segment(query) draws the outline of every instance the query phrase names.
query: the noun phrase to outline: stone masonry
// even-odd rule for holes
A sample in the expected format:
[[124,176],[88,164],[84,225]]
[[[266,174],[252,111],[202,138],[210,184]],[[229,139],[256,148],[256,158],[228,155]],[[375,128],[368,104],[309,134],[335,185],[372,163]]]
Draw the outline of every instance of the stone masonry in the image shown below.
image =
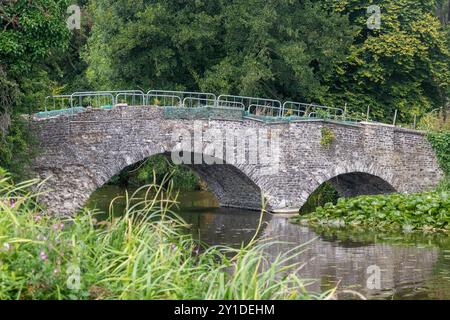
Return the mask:
[[[305,202],[311,193],[326,181],[330,181],[342,196],[396,192],[408,193],[424,191],[435,187],[442,176],[432,149],[423,133],[391,126],[371,123],[349,124],[317,120],[266,123],[243,116],[241,112],[231,111],[222,119],[216,109],[213,114],[206,113],[196,120],[180,117],[167,116],[167,110],[155,107],[129,107],[116,107],[111,110],[94,109],[70,116],[63,115],[41,119],[33,118],[31,126],[38,143],[39,154],[33,160],[33,169],[40,178],[47,178],[47,192],[40,199],[53,214],[69,215],[84,205],[90,194],[127,166],[156,154],[170,154],[178,141],[173,141],[173,133],[179,130],[194,132],[194,123],[204,131],[210,129],[236,131],[244,129],[266,129],[269,133],[276,130],[280,133],[279,163],[275,172],[270,164],[239,163],[235,164],[192,164],[187,166],[207,182],[210,189],[216,196],[222,206],[237,207],[259,210],[261,206],[261,195],[267,200],[267,210],[274,212],[296,212]],[[321,130],[324,126],[332,130],[336,138],[328,148],[321,145]],[[248,142],[248,149],[256,148],[251,136]]]

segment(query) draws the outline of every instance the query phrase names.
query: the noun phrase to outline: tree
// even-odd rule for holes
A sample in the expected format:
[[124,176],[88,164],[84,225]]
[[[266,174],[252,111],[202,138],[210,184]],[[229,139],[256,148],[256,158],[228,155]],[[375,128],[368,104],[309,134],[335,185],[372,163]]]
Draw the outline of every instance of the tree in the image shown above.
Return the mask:
[[348,48],[352,42],[352,30],[345,15],[333,13],[317,1],[265,0],[236,0],[225,6],[223,12],[222,49],[218,52],[220,59],[209,68],[200,86],[205,90],[209,90],[246,95],[252,95],[291,99],[308,102],[321,102],[329,87],[329,79],[335,72],[335,65],[346,57]]
[[62,48],[54,49],[50,57],[46,59],[45,66],[50,78],[55,84],[52,94],[58,94],[66,92],[87,91],[92,89],[89,85],[86,78],[86,70],[88,66],[86,62],[82,57],[82,53],[88,40],[93,22],[88,9],[88,0],[77,0],[76,3],[80,8],[81,19],[80,28],[71,30],[67,44],[67,48]]
[[[392,0],[303,1],[283,0],[200,0],[184,3],[174,0],[159,1],[141,0],[137,1],[123,0],[91,0],[91,8],[95,22],[85,57],[89,64],[88,78],[96,88],[126,87],[199,90],[242,95],[253,95],[320,103],[342,107],[347,103],[351,110],[363,112],[369,104],[374,117],[380,120],[391,120],[395,109],[399,109],[401,121],[411,121],[413,114],[419,115],[443,105],[450,86],[449,39],[435,15],[436,1]],[[372,4],[380,6],[382,15],[381,29],[370,30],[367,26],[367,7]]]
[[21,172],[22,163],[27,159],[28,151],[25,128],[18,115],[34,109],[43,99],[51,84],[48,74],[44,67],[44,62],[52,53],[56,49],[66,48],[69,34],[65,20],[67,5],[66,1],[50,0],[31,1],[25,0],[0,0],[0,27],[2,31],[0,35],[0,91],[2,95],[0,109],[0,166],[8,167],[13,173]]
[[174,0],[162,1],[95,0],[90,3],[94,24],[86,55],[89,66],[87,73],[89,80],[98,88],[106,88],[135,87],[145,89],[150,87],[172,89],[198,89],[197,78],[202,76],[219,48],[220,18],[221,6],[220,1],[203,0],[184,2]]
[[320,99],[328,87],[323,82],[333,74],[334,65],[345,56],[352,39],[347,17],[324,10],[319,2],[283,0],[236,0],[232,1],[218,0],[200,0],[184,3],[174,0],[161,1],[93,0],[90,5],[95,22],[85,58],[89,61],[88,77],[97,88],[116,87],[126,87],[201,90],[237,94],[245,94],[313,100]]
[[[355,41],[351,47],[351,53],[341,65],[335,79],[328,101],[341,104],[345,102],[360,111],[365,110],[366,106],[370,105],[374,116],[381,120],[391,119],[395,109],[400,109],[400,119],[404,121],[411,121],[412,115],[416,114],[420,115],[444,104],[450,83],[450,57],[447,37],[438,19],[434,15],[435,1],[431,0],[424,1],[404,0],[368,1],[356,0],[341,1],[329,0],[335,11],[348,14],[353,25],[358,26],[358,32]],[[381,9],[381,28],[377,30],[369,30],[366,26],[367,15],[366,10],[369,4],[379,5]]]
[[449,24],[450,22],[450,0],[437,0],[436,7],[436,13],[439,19],[443,25]]

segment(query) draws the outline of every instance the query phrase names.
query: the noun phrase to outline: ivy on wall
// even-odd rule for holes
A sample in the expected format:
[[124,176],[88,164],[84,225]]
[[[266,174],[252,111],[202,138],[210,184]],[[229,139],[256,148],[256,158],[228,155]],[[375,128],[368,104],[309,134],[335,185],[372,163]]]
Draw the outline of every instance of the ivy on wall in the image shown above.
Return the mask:
[[438,133],[432,133],[428,134],[428,139],[432,146],[435,151],[439,164],[444,172],[448,179],[450,176],[450,132],[440,132]]

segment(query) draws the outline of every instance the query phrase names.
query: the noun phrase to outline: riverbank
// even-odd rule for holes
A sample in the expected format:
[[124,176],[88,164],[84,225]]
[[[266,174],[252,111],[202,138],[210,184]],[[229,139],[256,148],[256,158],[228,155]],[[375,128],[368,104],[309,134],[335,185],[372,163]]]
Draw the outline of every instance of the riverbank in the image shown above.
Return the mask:
[[309,294],[304,287],[304,282],[292,272],[297,266],[289,263],[291,257],[281,253],[276,259],[268,263],[261,248],[267,244],[253,244],[239,250],[223,247],[204,247],[180,230],[187,227],[181,220],[171,214],[172,199],[170,191],[154,185],[150,187],[155,195],[148,199],[141,199],[139,205],[126,206],[123,216],[97,222],[95,212],[87,210],[70,219],[63,219],[46,216],[35,200],[35,195],[29,191],[36,181],[23,182],[17,185],[12,184],[6,172],[0,171],[0,299],[310,299],[325,298],[328,294],[318,295]]

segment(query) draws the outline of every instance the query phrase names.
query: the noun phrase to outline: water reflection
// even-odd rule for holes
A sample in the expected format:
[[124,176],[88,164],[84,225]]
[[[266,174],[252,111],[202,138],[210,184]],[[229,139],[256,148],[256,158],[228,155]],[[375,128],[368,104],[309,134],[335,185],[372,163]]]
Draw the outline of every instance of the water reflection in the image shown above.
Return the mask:
[[254,236],[260,215],[253,212],[243,212],[243,210],[230,208],[213,208],[204,210],[185,212],[181,214],[185,221],[192,224],[192,233],[196,239],[199,239],[209,245],[226,245],[238,248],[243,244],[249,243]]
[[[268,253],[274,256],[280,252],[284,252],[294,247],[300,243],[311,241],[305,248],[304,253],[297,259],[299,263],[306,263],[299,273],[301,277],[307,278],[320,279],[312,284],[308,289],[319,292],[338,285],[339,289],[348,289],[355,290],[369,298],[431,298],[434,291],[446,291],[446,296],[450,298],[450,283],[448,278],[439,285],[434,277],[436,269],[440,269],[448,275],[450,268],[448,257],[446,261],[440,261],[442,253],[439,248],[431,246],[404,244],[391,244],[388,238],[385,243],[373,243],[357,242],[345,239],[340,240],[326,235],[319,234],[307,227],[290,224],[287,219],[279,218],[272,218],[265,230],[263,237],[275,238],[289,243],[276,244],[269,249]],[[373,265],[378,266],[381,270],[381,288],[372,290],[367,288],[368,272],[368,267]]]
[[[307,289],[318,293],[337,286],[341,290],[354,290],[371,299],[450,299],[450,241],[446,235],[429,237],[419,236],[364,234],[353,234],[347,231],[335,233],[313,230],[308,227],[291,224],[288,219],[269,215],[263,218],[264,223],[259,236],[261,240],[266,239],[279,240],[279,242],[269,247],[266,252],[273,258],[281,252],[286,252],[302,244],[307,244],[301,249],[305,252],[295,258],[300,265],[305,265],[298,272],[301,278],[316,279]],[[184,193],[180,198],[179,214],[192,225],[191,232],[197,238],[210,245],[220,244],[238,247],[252,239],[260,217],[259,213],[240,209],[213,208],[218,205],[213,196],[206,192]],[[373,265],[381,268],[380,289],[368,289],[367,284],[368,277],[367,268]],[[340,299],[355,297],[347,294],[339,294]],[[98,207],[102,197],[92,201]]]

